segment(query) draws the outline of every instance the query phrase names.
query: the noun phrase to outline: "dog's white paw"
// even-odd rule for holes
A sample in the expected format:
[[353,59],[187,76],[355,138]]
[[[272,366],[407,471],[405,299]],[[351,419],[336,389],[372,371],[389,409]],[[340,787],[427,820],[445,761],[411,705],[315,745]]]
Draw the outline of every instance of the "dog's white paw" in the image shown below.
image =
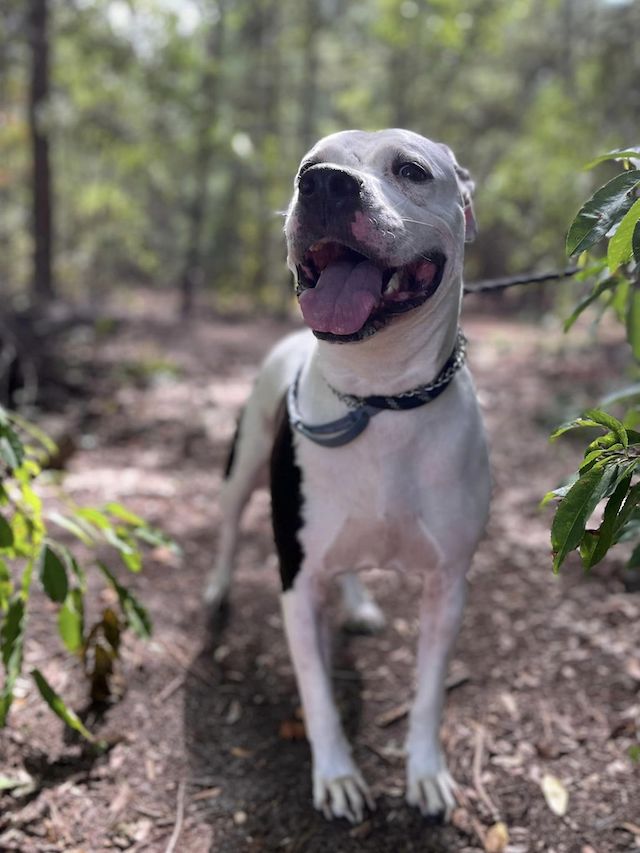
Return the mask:
[[368,634],[373,634],[381,632],[387,623],[384,614],[374,600],[367,600],[348,610],[343,625],[344,629],[351,633]]
[[314,773],[313,786],[314,807],[322,812],[325,818],[329,820],[335,817],[345,818],[354,824],[362,822],[365,805],[372,811],[376,808],[368,787],[359,772],[355,768],[351,774],[328,779],[319,774]]
[[409,805],[417,807],[423,816],[435,821],[447,821],[456,805],[455,794],[457,786],[447,769],[444,767],[433,775],[423,774],[409,769],[407,786],[406,799]]
[[204,592],[204,600],[206,605],[214,609],[218,609],[226,600],[228,597],[230,586],[230,577],[225,573],[215,569],[209,576]]

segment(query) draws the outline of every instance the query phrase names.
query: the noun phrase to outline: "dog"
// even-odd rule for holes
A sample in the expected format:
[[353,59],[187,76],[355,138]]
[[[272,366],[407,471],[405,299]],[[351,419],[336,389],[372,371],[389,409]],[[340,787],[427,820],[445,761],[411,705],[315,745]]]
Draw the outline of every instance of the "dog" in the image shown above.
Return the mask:
[[384,626],[384,614],[359,579],[358,572],[375,567],[422,573],[416,688],[408,723],[406,800],[431,819],[446,818],[455,805],[455,784],[448,771],[439,738],[447,662],[459,629],[466,592],[466,574],[487,521],[490,493],[488,454],[473,382],[464,361],[465,340],[459,329],[464,243],[475,236],[471,178],[448,147],[406,130],[392,129],[375,132],[345,131],[321,139],[302,160],[285,223],[288,259],[307,330],[287,336],[267,356],[240,420],[221,497],[222,521],[215,567],[208,580],[205,598],[218,605],[228,593],[240,515],[249,495],[270,468],[274,536],[280,562],[284,626],[303,706],[312,755],[313,804],[328,818],[343,817],[358,823],[375,802],[351,754],[332,695],[326,601],[330,581],[338,578],[350,621],[372,631]]

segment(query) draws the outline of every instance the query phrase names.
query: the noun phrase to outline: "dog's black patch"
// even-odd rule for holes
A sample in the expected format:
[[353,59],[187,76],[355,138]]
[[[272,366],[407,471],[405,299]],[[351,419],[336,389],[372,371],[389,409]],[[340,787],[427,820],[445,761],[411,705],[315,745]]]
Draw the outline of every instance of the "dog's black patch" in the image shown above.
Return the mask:
[[224,471],[224,478],[225,480],[229,479],[232,471],[238,445],[243,411],[242,409],[237,419],[234,433],[229,450]]
[[289,421],[284,399],[279,410],[276,433],[271,458],[270,473],[271,479],[272,521],[274,538],[279,557],[281,579],[283,591],[287,591],[293,584],[296,575],[300,568],[304,556],[298,533],[302,525],[302,514],[301,471],[296,462],[292,431]]

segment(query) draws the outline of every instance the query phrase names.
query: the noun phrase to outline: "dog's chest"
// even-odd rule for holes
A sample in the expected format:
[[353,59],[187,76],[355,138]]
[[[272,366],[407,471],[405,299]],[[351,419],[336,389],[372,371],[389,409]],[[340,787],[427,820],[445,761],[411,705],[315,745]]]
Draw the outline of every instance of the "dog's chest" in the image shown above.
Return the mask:
[[446,473],[435,452],[420,436],[421,417],[415,412],[388,412],[377,416],[362,435],[350,445],[335,450],[319,447],[304,439],[298,442],[297,455],[300,468],[303,505],[303,525],[300,535],[305,553],[312,555],[313,564],[329,572],[370,567],[404,568],[431,562],[437,558],[437,546],[428,528],[430,493],[437,490]]

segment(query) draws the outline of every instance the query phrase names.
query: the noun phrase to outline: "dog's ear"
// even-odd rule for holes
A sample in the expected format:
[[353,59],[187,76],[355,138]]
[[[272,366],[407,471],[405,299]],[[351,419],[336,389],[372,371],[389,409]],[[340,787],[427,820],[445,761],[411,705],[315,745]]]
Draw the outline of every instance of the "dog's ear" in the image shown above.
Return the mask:
[[441,147],[447,152],[453,163],[462,200],[465,219],[465,242],[470,242],[474,240],[478,231],[472,199],[475,185],[468,170],[460,165],[457,161],[453,151],[447,146],[441,143]]

